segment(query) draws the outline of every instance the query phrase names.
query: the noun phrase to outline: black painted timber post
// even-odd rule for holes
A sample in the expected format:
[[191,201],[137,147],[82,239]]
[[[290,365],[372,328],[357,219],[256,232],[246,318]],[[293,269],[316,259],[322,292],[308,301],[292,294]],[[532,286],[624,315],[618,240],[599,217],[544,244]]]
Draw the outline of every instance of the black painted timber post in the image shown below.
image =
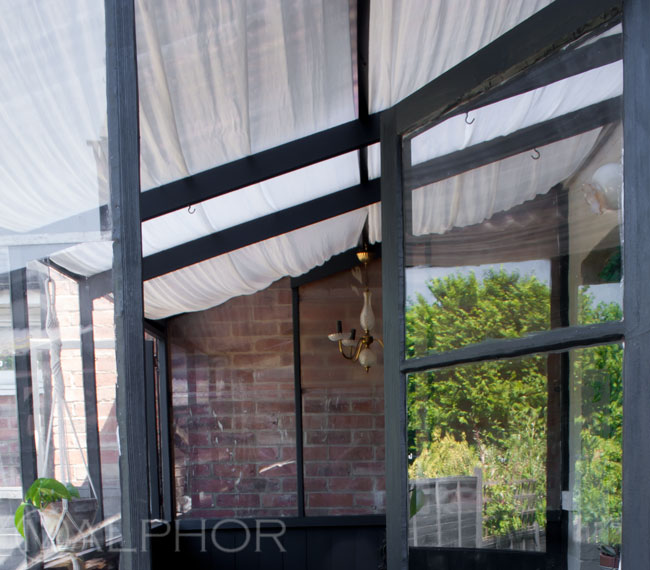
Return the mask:
[[622,562],[624,569],[650,568],[650,493],[648,489],[648,474],[650,470],[650,382],[647,374],[650,369],[650,304],[648,300],[648,285],[650,279],[650,163],[648,156],[650,145],[650,105],[647,100],[650,88],[650,3],[646,0],[625,0],[623,22],[624,76],[624,255],[623,260],[625,345],[623,379],[623,529]]
[[107,59],[107,90],[109,149],[109,173],[113,227],[113,285],[116,335],[116,357],[118,377],[116,406],[119,429],[122,539],[120,566],[121,570],[142,570],[151,568],[151,554],[147,544],[143,543],[149,511],[148,490],[146,417],[143,406],[145,401],[144,364],[144,341],[140,206],[138,95],[134,1],[105,0]]
[[[14,364],[16,384],[16,397],[22,490],[24,497],[31,485],[38,476],[36,447],[34,435],[34,417],[33,396],[27,292],[27,272],[25,268],[10,271],[10,292],[11,310],[14,344]],[[41,548],[40,523],[35,511],[28,507],[25,512],[24,523],[26,546],[25,554],[27,561],[39,554]],[[42,563],[38,562],[29,568],[42,568]]]

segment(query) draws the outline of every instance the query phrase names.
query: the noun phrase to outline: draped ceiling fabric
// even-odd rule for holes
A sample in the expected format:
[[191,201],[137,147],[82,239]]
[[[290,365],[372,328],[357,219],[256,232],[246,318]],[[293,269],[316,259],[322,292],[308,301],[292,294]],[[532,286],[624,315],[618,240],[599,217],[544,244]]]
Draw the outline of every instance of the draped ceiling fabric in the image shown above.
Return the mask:
[[[190,2],[136,0],[141,146],[141,187],[144,191],[356,118],[355,33],[350,0],[194,0]],[[0,211],[0,235],[39,231],[40,227],[90,212],[91,228],[99,229],[98,207],[107,202],[104,15],[102,1],[71,0],[53,5],[7,1],[0,24],[0,49],[9,56],[0,58],[3,106],[0,112],[0,184],[3,207]],[[369,84],[371,113],[388,108],[551,2],[546,0],[372,0],[370,13]],[[144,283],[146,316],[153,319],[208,308],[234,296],[256,292],[285,275],[299,275],[356,244],[367,218],[371,242],[381,241],[380,207],[375,205],[196,264]],[[145,256],[359,183],[358,156],[355,152],[192,206],[143,223],[142,231]],[[428,160],[620,94],[620,64],[604,69],[524,95],[512,113],[512,101],[477,110],[475,123],[469,128],[461,118],[443,123],[414,142],[415,160]],[[51,259],[70,270],[88,277],[112,267],[111,244],[101,236],[62,248]],[[442,222],[423,219],[423,231],[487,215],[480,212],[440,212]],[[540,171],[540,187],[510,191],[502,206],[516,204],[545,189],[547,181]],[[369,176],[380,176],[379,144],[369,148]],[[582,151],[575,148],[560,171],[570,173]],[[499,204],[501,188],[491,178],[492,204]],[[470,192],[458,204],[473,202]]]

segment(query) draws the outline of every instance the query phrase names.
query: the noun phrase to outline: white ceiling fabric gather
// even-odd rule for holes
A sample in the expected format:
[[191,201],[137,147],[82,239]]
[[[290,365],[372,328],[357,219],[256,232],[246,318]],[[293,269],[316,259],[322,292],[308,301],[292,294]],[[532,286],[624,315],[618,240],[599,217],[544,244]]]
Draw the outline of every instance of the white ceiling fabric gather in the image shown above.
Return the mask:
[[349,0],[195,0],[191,2],[162,2],[158,0],[137,0],[136,5],[141,137],[141,188],[145,190],[354,119],[355,113],[350,37]]
[[369,78],[370,111],[376,112],[390,107],[437,77],[550,3],[553,0],[437,0],[372,0],[370,15]]
[[157,319],[184,312],[201,310],[222,303],[235,296],[254,293],[267,287],[273,282],[285,276],[298,276],[325,262],[336,252],[345,251],[356,246],[366,218],[366,210],[362,209],[344,214],[326,221],[299,229],[157,278],[144,282],[145,314],[148,318]]

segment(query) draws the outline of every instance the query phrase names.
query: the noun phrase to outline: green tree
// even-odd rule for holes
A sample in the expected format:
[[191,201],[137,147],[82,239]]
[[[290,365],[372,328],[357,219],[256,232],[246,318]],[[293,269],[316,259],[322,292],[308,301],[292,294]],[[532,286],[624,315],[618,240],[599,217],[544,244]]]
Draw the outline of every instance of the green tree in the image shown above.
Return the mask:
[[[488,533],[502,533],[519,528],[523,522],[517,516],[518,485],[523,481],[534,481],[538,522],[543,525],[545,517],[547,359],[546,355],[531,355],[523,358],[484,362],[410,375],[407,388],[409,453],[412,461],[410,477],[431,477],[472,474],[474,465],[481,465],[485,479],[493,483],[487,490],[486,512]],[[406,315],[406,350],[409,357],[450,350],[489,339],[517,337],[550,328],[550,288],[533,276],[523,276],[503,270],[486,272],[480,280],[473,273],[432,280],[427,286],[434,299],[430,304],[421,294],[408,307]],[[582,482],[579,498],[584,521],[599,527],[617,516],[620,509],[620,428],[622,416],[621,381],[621,349],[616,344],[575,351],[574,370],[593,393],[593,406],[578,418],[582,431],[582,454],[576,469]],[[621,319],[621,308],[615,303],[595,305],[592,296],[586,291],[579,294],[579,322],[586,324]],[[614,491],[605,503],[597,497],[605,479]]]

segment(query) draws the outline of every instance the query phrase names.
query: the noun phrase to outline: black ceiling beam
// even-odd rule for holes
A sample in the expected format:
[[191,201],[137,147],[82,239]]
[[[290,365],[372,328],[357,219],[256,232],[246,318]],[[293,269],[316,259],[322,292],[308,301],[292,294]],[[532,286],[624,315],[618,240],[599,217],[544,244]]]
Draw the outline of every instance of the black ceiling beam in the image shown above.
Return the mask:
[[[370,15],[370,0],[357,0],[356,7],[356,52],[357,74],[357,92],[358,112],[359,120],[363,123],[368,122],[369,112],[369,37]],[[359,149],[359,167],[360,179],[362,183],[368,180],[367,146]]]
[[431,122],[450,110],[494,87],[554,53],[577,38],[621,14],[621,0],[556,0],[414,93],[407,97],[395,106],[397,132],[401,134]]
[[454,109],[446,118],[470,111],[544,86],[615,62],[622,58],[622,34],[617,34],[603,38],[583,47],[559,52],[526,72],[462,105]]
[[284,144],[164,185],[141,193],[140,201],[141,219],[144,221],[268,179],[357,149],[379,141],[379,114],[368,116],[366,121],[355,120]]
[[422,357],[410,359],[401,364],[400,369],[403,373],[408,374],[476,362],[509,358],[515,358],[537,352],[542,353],[561,351],[582,347],[618,342],[623,339],[624,331],[624,324],[620,321],[615,321],[590,325],[566,327],[543,331],[518,338],[491,339],[480,343],[445,352],[431,353]]
[[404,186],[411,189],[436,182],[475,168],[518,154],[525,150],[545,145],[580,134],[621,119],[621,99],[616,97],[517,131],[511,134],[478,144],[456,152],[404,169]]
[[374,180],[276,212],[194,240],[143,258],[143,280],[149,280],[185,267],[300,228],[370,205],[380,200],[380,185],[378,180]]

